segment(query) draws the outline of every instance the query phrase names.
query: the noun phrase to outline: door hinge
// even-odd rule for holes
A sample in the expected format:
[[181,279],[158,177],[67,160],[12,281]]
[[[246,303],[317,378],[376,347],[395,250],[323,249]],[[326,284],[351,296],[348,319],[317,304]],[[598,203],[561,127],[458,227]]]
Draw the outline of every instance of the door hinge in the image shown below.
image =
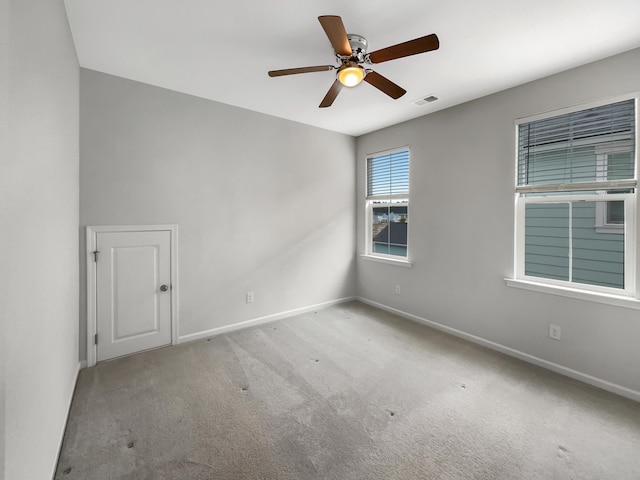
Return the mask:
[[98,343],[98,334],[95,334],[94,339],[94,344],[97,345]]
[[97,250],[93,251],[92,253],[94,256],[94,262],[97,262],[98,256],[99,253],[101,253]]

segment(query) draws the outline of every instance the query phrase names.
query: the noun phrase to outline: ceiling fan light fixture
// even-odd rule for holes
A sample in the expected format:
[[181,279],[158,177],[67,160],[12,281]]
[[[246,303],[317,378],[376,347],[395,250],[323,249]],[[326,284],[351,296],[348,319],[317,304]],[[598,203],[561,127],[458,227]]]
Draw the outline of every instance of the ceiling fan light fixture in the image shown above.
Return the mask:
[[347,87],[353,87],[357,85],[364,79],[365,75],[365,71],[363,67],[354,63],[350,63],[344,65],[340,67],[337,73],[337,77],[341,84]]

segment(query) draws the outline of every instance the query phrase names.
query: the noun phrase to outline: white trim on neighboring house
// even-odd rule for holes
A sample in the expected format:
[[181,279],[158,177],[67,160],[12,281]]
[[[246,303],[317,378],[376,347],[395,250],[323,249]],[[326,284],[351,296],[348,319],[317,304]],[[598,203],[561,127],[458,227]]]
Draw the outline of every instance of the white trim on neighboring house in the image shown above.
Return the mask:
[[94,259],[94,253],[97,249],[97,234],[108,232],[134,232],[157,231],[168,231],[170,235],[171,277],[171,336],[172,345],[176,345],[178,341],[179,330],[178,303],[179,299],[178,276],[178,225],[167,224],[169,225],[128,225],[106,226],[86,226],[86,248],[85,252],[87,277],[87,320],[86,325],[87,329],[86,366],[91,367],[96,365],[97,351],[94,340],[97,326],[96,303],[96,263]]
[[[624,234],[624,222],[621,224],[609,222],[609,205],[605,202],[596,202],[596,220],[595,228],[597,233],[607,233]],[[608,153],[596,148],[595,152],[597,159],[596,176],[597,181],[606,182],[609,162]],[[616,153],[629,152],[631,148],[624,144],[617,149]],[[605,193],[604,190],[598,193]]]

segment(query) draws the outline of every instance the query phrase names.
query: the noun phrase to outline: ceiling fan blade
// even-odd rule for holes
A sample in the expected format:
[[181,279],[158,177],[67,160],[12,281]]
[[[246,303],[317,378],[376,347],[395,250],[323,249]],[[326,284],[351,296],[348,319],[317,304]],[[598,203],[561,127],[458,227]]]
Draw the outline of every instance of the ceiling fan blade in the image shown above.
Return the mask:
[[381,91],[394,99],[398,99],[407,92],[404,89],[392,82],[385,77],[381,75],[374,71],[368,71],[364,79],[368,83],[375,87]]
[[324,65],[322,66],[315,66],[295,68],[269,71],[268,74],[270,77],[274,77],[288,75],[314,72],[327,71],[335,69],[337,67],[330,65]]
[[370,62],[375,64],[404,57],[435,50],[439,48],[439,40],[436,34],[431,34],[426,36],[385,48],[372,52],[368,55]]
[[329,15],[327,16],[319,16],[318,19],[331,43],[335,52],[340,55],[347,56],[352,55],[352,49],[348,40],[347,34],[341,18],[342,17]]
[[321,108],[325,108],[331,106],[342,88],[342,84],[336,79],[331,87],[323,99],[319,106]]

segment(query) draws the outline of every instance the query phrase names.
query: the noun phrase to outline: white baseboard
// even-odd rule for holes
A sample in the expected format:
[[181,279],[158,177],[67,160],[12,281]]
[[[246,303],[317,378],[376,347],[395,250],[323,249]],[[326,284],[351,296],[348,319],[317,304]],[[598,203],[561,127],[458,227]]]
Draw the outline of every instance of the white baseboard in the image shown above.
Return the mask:
[[364,303],[447,333],[466,340],[544,368],[602,389],[636,401],[640,402],[640,392],[569,368],[543,359],[459,330],[403,311],[362,297],[356,297],[356,299]]
[[70,389],[70,393],[65,417],[60,437],[58,446],[58,450],[53,467],[51,478],[53,480],[55,476],[63,444],[65,434],[69,419],[72,404],[78,379],[79,373],[82,368],[82,362],[79,362],[76,369]]
[[225,333],[243,329],[250,327],[267,323],[316,310],[358,299],[355,296],[351,296],[300,308],[277,313],[233,324],[182,336],[178,337],[178,344],[180,344],[207,338]]

